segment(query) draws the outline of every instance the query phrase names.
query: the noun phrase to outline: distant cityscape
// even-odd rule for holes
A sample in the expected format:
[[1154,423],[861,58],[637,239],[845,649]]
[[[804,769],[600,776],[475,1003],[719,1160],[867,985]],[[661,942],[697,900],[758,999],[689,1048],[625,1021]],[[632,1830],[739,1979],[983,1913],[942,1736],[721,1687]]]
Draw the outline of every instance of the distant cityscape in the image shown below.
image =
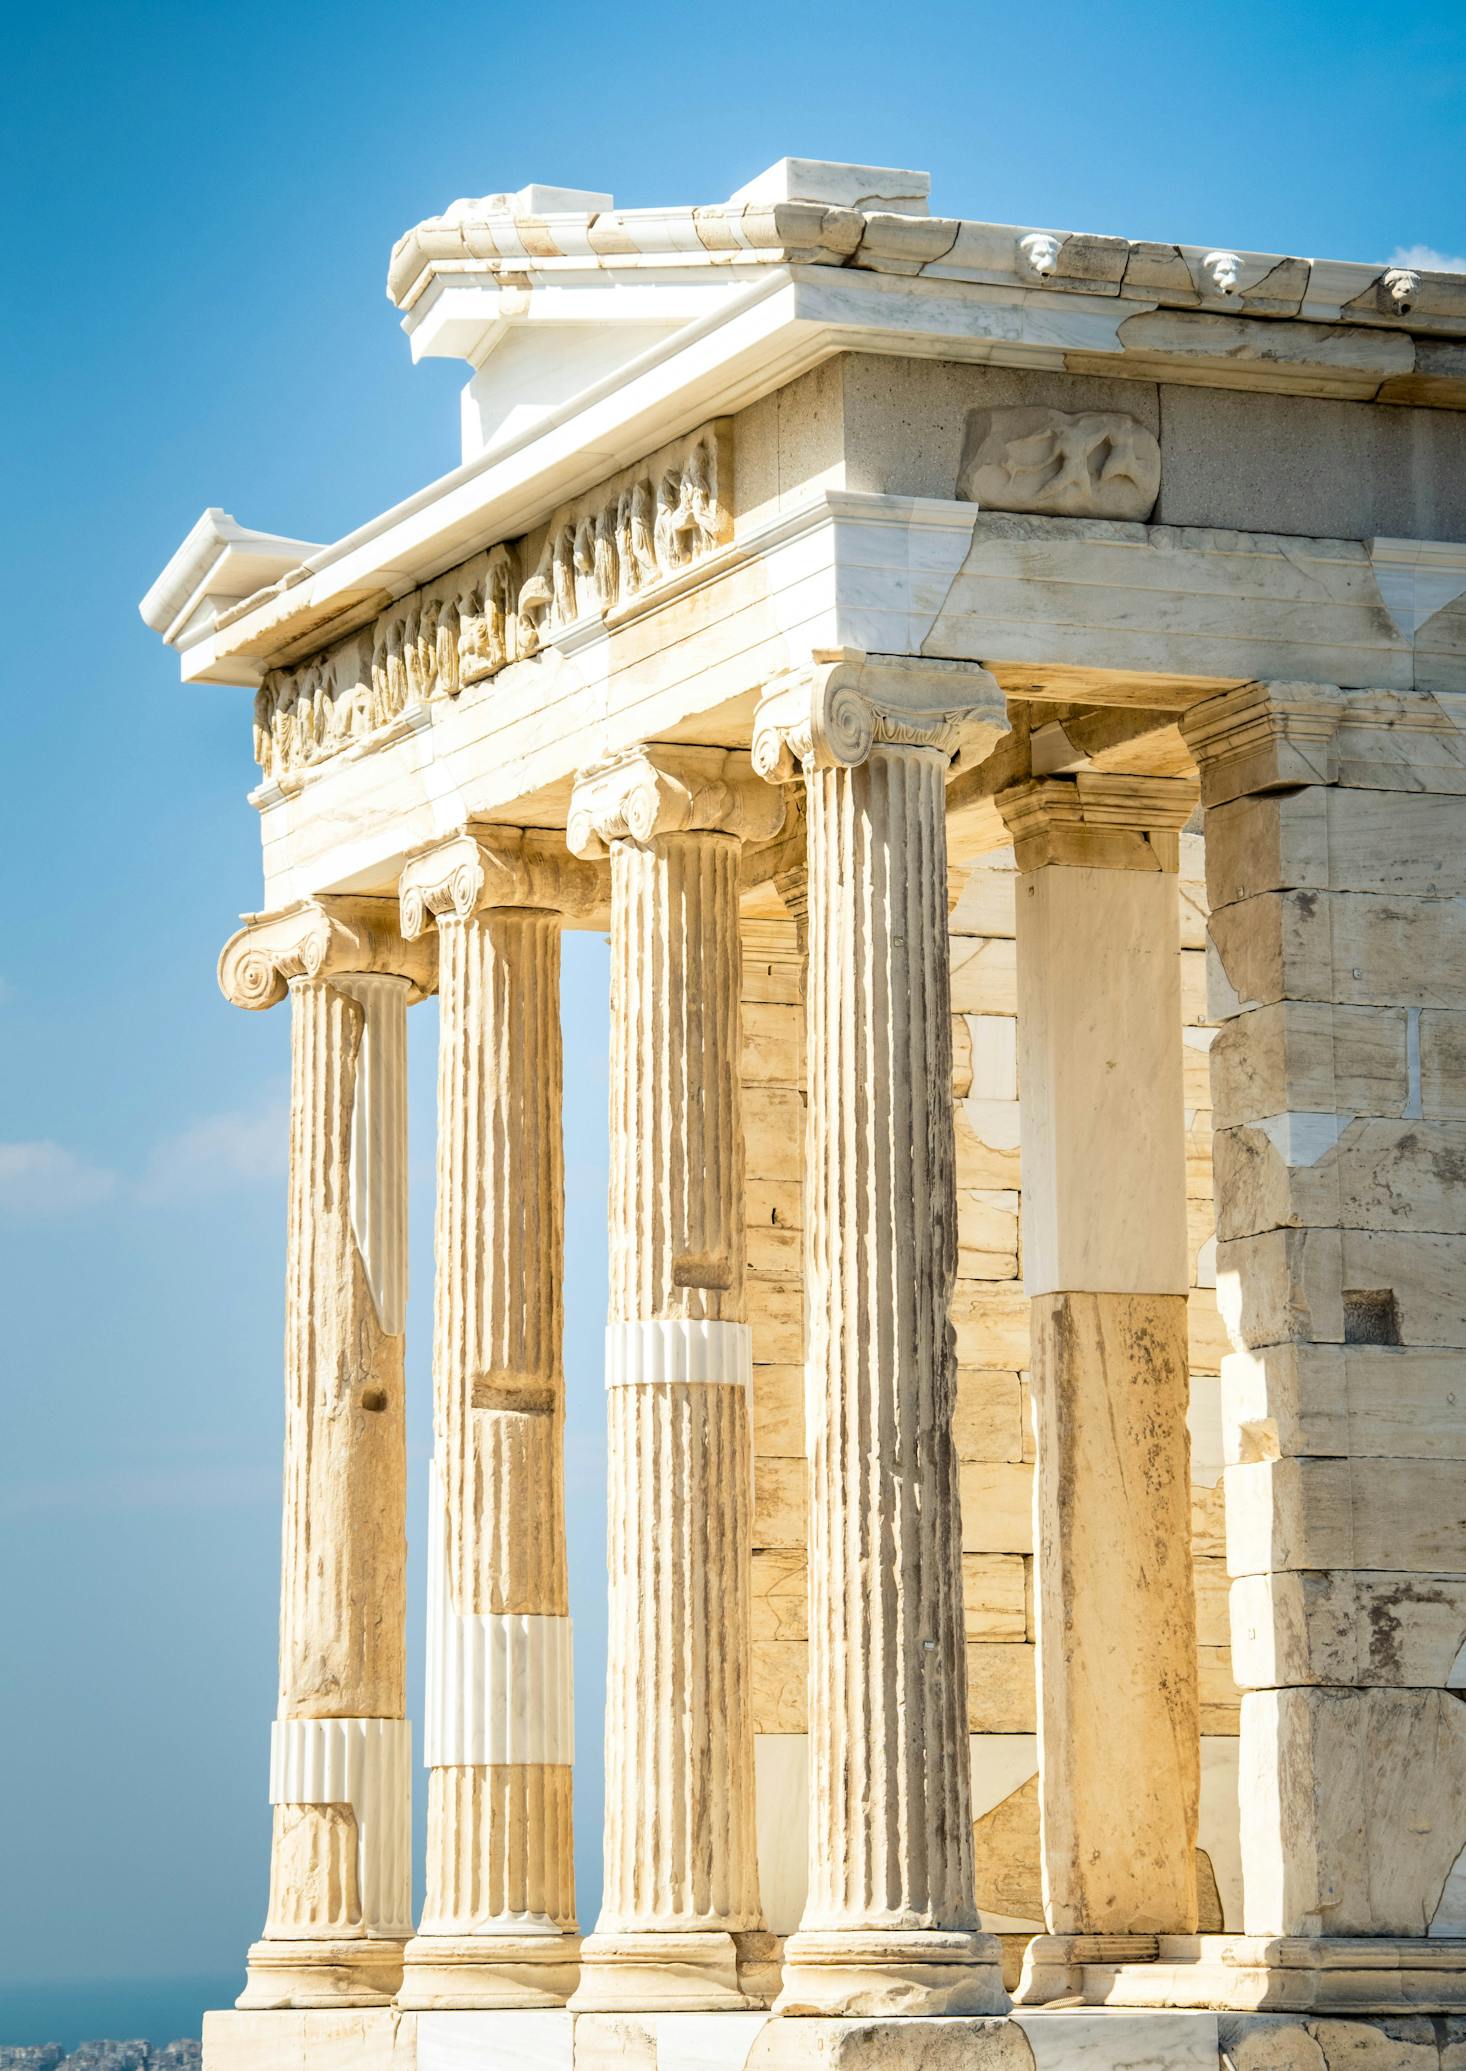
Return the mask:
[[198,2071],[201,2064],[201,2044],[198,2038],[182,2038],[159,2047],[142,2040],[85,2040],[68,2052],[60,2043],[13,2045],[0,2044],[0,2071]]

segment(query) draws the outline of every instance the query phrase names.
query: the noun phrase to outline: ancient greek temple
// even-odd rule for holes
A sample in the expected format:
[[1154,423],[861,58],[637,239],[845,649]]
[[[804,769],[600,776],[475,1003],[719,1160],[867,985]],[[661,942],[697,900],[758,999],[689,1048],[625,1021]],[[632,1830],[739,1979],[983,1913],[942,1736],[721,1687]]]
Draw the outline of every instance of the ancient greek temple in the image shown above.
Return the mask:
[[[1466,278],[938,217],[921,173],[786,158],[727,200],[625,211],[609,195],[540,186],[456,202],[397,243],[387,285],[414,354],[463,359],[462,465],[332,544],[274,535],[206,510],[141,606],[190,682],[252,690],[264,885],[219,886],[225,996],[290,1016],[293,1075],[285,1287],[284,1531],[277,1716],[258,1725],[274,1841],[240,2004],[207,2017],[208,2071],[600,2070],[1462,2071],[1466,2039]],[[609,935],[608,1619],[603,1907],[579,1920],[572,1877],[572,1646],[565,1555],[561,931]],[[438,998],[432,1472],[424,1716],[406,1716],[405,1063],[420,1001]],[[425,1882],[413,1889],[414,1763],[429,1769]]]

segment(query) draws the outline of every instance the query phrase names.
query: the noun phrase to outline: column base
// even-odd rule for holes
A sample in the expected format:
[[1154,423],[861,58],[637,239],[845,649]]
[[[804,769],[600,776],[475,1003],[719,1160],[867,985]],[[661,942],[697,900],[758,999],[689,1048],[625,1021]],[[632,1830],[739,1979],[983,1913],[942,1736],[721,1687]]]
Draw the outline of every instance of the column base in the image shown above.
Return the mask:
[[992,2015],[1006,2013],[1010,2002],[1002,1981],[1001,1949],[996,1937],[984,1933],[937,1930],[833,1929],[796,1932],[785,1944],[782,1989],[773,2010],[780,2015],[891,2016]]
[[317,2009],[378,2006],[392,2003],[403,1976],[403,1941],[364,1938],[334,1940],[259,1940],[248,1949],[246,1988],[235,2003],[242,2010]]
[[[574,2012],[609,2011],[653,2012],[758,2010],[769,2003],[746,1989],[743,1971],[750,1971],[746,1984],[754,1984],[776,1959],[777,1944],[769,1936],[708,1930],[704,1931],[641,1931],[590,1935],[581,1946],[580,1983],[570,2003]],[[766,1958],[758,1948],[750,1948],[745,1959],[740,1943],[773,1944]]]
[[1033,1936],[1025,1949],[1020,1980],[1013,1994],[1014,2005],[1031,2006],[1050,2004],[1063,2000],[1085,2001],[1085,1965],[1126,1965],[1154,1961],[1159,1942],[1155,1934],[1041,1934]]
[[1272,2010],[1302,2013],[1466,2013],[1466,1940],[1378,1937],[1267,1937],[1240,1935],[1162,1936],[1153,1962],[1085,1962],[1082,1968],[1085,2000],[1091,2004],[1144,2007],[1199,2007],[1238,2012]]
[[578,1934],[484,1934],[472,1936],[418,1935],[406,1944],[401,1983],[396,2002],[400,2008],[416,2010],[460,2010],[510,2008],[552,2008],[564,2005],[579,1983],[581,1942]]

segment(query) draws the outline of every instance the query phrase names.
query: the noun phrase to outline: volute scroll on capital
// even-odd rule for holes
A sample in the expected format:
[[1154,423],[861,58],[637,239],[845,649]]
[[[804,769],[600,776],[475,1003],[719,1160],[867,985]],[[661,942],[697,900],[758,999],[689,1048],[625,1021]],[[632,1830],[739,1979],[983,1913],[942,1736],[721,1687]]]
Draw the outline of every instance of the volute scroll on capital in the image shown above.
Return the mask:
[[1010,730],[1004,694],[993,676],[978,663],[908,656],[846,653],[815,657],[811,665],[776,675],[764,689],[755,716],[751,759],[758,774],[773,784],[789,783],[808,770],[860,766],[878,746],[930,748],[950,758],[960,746],[983,740],[988,748]]
[[407,861],[398,880],[402,933],[409,942],[422,938],[437,917],[467,918],[480,911],[511,908],[534,909],[582,918],[607,905],[609,894],[604,872],[568,856],[559,834],[495,826],[467,830]]
[[728,834],[749,845],[773,841],[784,825],[787,808],[757,780],[749,755],[739,750],[650,744],[632,748],[579,772],[573,792],[566,838],[571,853],[584,858],[604,857],[614,841],[623,840],[645,847],[667,835],[699,832]]
[[436,979],[433,956],[405,939],[399,928],[397,901],[391,897],[328,894],[307,899],[277,915],[250,916],[225,945],[218,962],[218,981],[225,998],[242,1009],[263,1010],[285,999],[291,979],[332,979],[373,975],[394,976],[407,980],[417,1001],[434,991]]

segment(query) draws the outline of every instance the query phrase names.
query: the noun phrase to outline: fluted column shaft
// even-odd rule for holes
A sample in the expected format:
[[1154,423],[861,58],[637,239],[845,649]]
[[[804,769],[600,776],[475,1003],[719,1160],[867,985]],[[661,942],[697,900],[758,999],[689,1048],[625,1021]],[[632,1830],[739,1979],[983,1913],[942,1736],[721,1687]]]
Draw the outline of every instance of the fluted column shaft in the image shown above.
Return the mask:
[[945,757],[928,748],[877,749],[863,766],[812,772],[807,789],[810,882],[808,1015],[810,1107],[806,1193],[810,1474],[810,1752],[814,1845],[807,1927],[975,1927],[957,1465],[951,1434],[956,1382],[947,1315],[956,1258],[944,809]]
[[405,1715],[405,1589],[406,1015],[415,963],[389,930],[385,901],[327,901],[247,929],[225,949],[220,974],[227,996],[246,1006],[263,1006],[290,992],[292,1072],[286,1287],[284,1482],[278,1711],[270,1755],[273,1832],[269,1908],[263,1940],[252,1949],[245,2005],[374,2004],[390,1997],[400,1976],[402,1944],[410,1930],[410,1737]]
[[[751,1692],[751,1365],[745,1303],[744,1164],[740,1093],[739,785],[724,780],[729,763],[767,820],[766,795],[732,756],[652,752],[583,783],[572,811],[572,843],[609,847],[612,891],[610,1293],[607,1353],[610,1593],[606,1754],[605,1898],[576,2006],[723,2007],[750,2003],[749,1963],[764,1938],[757,1880]],[[638,818],[629,796],[660,781],[675,787]],[[694,802],[702,776],[721,775],[706,803]]]
[[982,2013],[1004,2006],[996,1943],[976,1932],[957,1459],[952,1432],[956,1377],[948,1307],[957,1264],[944,783],[956,726],[950,715],[880,703],[835,671],[788,683],[764,699],[754,749],[757,766],[785,781],[802,768],[808,824],[808,1113],[805,1170],[806,1421],[810,1464],[809,1611],[810,1884],[804,1919],[786,1947],[781,2011],[793,2013]]
[[563,1487],[563,1078],[559,999],[561,899],[576,868],[508,829],[462,838],[408,866],[402,881],[404,929],[416,936],[436,913],[440,1008],[434,1379],[435,1433],[426,1753],[430,1771],[426,1898],[418,1935],[408,1947],[401,2005],[416,2007],[560,2004],[576,1982],[570,1655]]
[[[610,1629],[607,1744],[605,1897],[600,1932],[760,1925],[754,1842],[750,1681],[751,1436],[744,1380],[711,1383],[678,1378],[675,1354],[666,1378],[608,1388]],[[622,841],[612,845],[611,1326],[684,1318],[744,1325],[743,1148],[737,1068],[739,1029],[738,843],[724,834],[670,835],[650,851]]]

